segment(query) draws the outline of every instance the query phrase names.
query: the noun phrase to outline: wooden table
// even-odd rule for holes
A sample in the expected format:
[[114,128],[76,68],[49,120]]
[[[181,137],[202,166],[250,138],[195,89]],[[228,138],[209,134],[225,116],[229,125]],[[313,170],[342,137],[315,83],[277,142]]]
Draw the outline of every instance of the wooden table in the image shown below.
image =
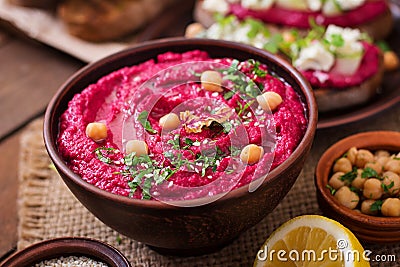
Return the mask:
[[20,36],[11,34],[0,28],[0,120],[1,124],[0,131],[0,230],[1,235],[0,242],[0,258],[15,248],[17,239],[17,212],[16,205],[18,180],[17,179],[20,129],[35,118],[43,114],[48,102],[61,84],[73,73],[84,65],[84,63],[44,45]]
[[[45,45],[31,40],[12,31],[2,22],[0,26],[0,147],[0,261],[8,255],[15,249],[17,240],[17,201],[19,138],[23,127],[35,118],[43,115],[47,104],[60,85],[74,72],[85,65],[85,63]],[[369,119],[353,124],[357,129],[367,130],[385,128],[384,124],[380,127],[379,121],[385,121],[388,117],[395,121],[396,116],[387,116],[395,111],[400,114],[398,105],[375,116],[372,123]],[[180,25],[167,31],[163,31],[162,25],[158,24],[152,31],[146,33],[145,39],[163,32],[166,37],[181,35],[185,25]],[[317,132],[316,145],[320,143],[325,134],[334,134],[338,138],[343,137],[343,132],[335,129]],[[166,17],[172,21],[174,17]]]

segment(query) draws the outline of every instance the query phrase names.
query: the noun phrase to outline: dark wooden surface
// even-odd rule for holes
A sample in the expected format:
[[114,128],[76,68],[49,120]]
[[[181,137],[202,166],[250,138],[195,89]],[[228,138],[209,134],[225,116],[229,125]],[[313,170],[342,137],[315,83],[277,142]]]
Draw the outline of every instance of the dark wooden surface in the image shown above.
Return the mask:
[[0,129],[0,259],[15,248],[17,239],[17,187],[19,140],[21,129],[34,118],[43,114],[48,102],[61,84],[74,72],[85,64],[47,46],[9,32],[4,28],[0,28]]

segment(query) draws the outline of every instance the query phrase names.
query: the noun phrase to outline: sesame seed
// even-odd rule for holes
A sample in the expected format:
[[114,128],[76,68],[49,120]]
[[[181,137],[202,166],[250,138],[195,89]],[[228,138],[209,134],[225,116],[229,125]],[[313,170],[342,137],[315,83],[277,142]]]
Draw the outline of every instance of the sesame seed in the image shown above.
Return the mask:
[[61,256],[61,257],[48,260],[44,260],[39,263],[35,264],[34,267],[49,267],[68,266],[72,266],[87,267],[91,266],[96,267],[107,267],[108,265],[102,262],[96,261],[92,259],[85,256],[71,256],[65,257]]

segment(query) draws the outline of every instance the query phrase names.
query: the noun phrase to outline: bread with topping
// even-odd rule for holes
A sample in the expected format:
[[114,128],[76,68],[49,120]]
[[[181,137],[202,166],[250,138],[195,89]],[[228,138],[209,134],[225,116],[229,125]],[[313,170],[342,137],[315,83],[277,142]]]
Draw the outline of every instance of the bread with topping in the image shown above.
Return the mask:
[[64,22],[70,34],[85,40],[95,42],[99,42],[117,39],[137,30],[153,19],[170,5],[177,0],[88,0],[84,1],[78,0],[65,0],[58,6],[58,15]]

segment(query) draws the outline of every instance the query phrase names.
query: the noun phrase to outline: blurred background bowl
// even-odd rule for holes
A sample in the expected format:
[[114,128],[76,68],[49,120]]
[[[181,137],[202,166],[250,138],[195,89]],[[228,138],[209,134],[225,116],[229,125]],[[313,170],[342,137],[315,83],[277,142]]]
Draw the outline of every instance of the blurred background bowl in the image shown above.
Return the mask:
[[348,228],[361,240],[373,243],[387,243],[400,242],[400,217],[386,217],[370,216],[348,208],[342,205],[336,200],[327,187],[329,177],[332,175],[332,167],[336,159],[339,158],[352,147],[363,148],[373,151],[382,149],[394,152],[400,152],[400,133],[392,131],[371,131],[352,135],[339,141],[326,150],[318,162],[315,173],[315,181],[318,203],[320,208],[326,216],[336,220]]
[[93,239],[77,237],[63,237],[43,241],[32,245],[22,250],[15,253],[5,260],[1,265],[3,267],[32,266],[46,260],[58,259],[62,257],[74,256],[79,257],[84,256],[95,261],[104,263],[111,267],[131,267],[129,262],[122,253],[113,247],[105,243]]
[[[286,61],[265,51],[249,46],[225,41],[201,39],[187,39],[179,38],[152,41],[115,54],[89,65],[76,73],[59,89],[47,108],[44,125],[44,138],[46,147],[51,158],[64,181],[71,191],[83,205],[104,223],[122,234],[149,245],[163,253],[190,255],[202,254],[214,251],[230,242],[247,229],[256,224],[275,208],[290,189],[300,173],[312,144],[317,124],[317,109],[313,93],[307,81]],[[289,83],[298,93],[303,101],[308,122],[306,133],[293,154],[282,164],[269,173],[262,185],[254,193],[249,193],[246,186],[234,190],[218,200],[205,205],[194,207],[178,207],[155,201],[145,201],[112,194],[86,182],[79,176],[70,170],[58,153],[57,142],[59,117],[65,111],[70,100],[90,84],[111,72],[126,66],[134,65],[154,58],[158,55],[170,51],[180,53],[196,49],[207,51],[212,58],[231,57],[241,60],[255,59],[267,65],[269,69]]]

